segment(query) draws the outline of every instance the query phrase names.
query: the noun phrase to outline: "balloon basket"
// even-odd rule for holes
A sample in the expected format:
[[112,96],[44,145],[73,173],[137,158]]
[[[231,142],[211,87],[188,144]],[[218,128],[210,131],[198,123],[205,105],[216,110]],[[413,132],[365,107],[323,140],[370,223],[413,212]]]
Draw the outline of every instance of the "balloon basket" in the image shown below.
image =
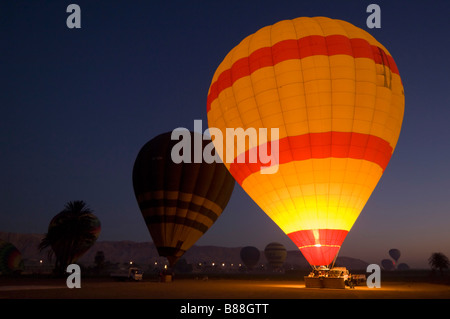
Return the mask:
[[311,277],[305,276],[304,278],[305,284],[305,288],[319,288],[340,289],[345,289],[345,282],[344,278],[337,278],[315,277]]
[[322,288],[324,287],[323,282],[323,277],[311,277],[305,276],[304,279],[306,288]]
[[172,275],[163,275],[161,278],[161,282],[166,282],[164,283],[172,282],[173,280]]

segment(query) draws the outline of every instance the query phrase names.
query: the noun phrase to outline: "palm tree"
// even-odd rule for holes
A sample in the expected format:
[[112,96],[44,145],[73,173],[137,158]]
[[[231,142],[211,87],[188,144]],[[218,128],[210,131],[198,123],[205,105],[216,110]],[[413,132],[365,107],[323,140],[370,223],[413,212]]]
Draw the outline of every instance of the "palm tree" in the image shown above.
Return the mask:
[[448,269],[450,265],[449,259],[442,253],[433,253],[428,260],[429,264],[433,270],[435,269],[439,269],[441,274],[442,275],[443,275],[443,271],[444,269]]
[[51,220],[48,230],[41,242],[39,246],[40,251],[49,247],[53,248],[49,252],[49,258],[54,253],[56,257],[55,270],[56,274],[64,274],[66,269],[69,264],[73,263],[91,247],[97,238],[100,228],[100,222],[93,214],[92,210],[88,207],[84,201],[71,201],[66,204],[64,209]]

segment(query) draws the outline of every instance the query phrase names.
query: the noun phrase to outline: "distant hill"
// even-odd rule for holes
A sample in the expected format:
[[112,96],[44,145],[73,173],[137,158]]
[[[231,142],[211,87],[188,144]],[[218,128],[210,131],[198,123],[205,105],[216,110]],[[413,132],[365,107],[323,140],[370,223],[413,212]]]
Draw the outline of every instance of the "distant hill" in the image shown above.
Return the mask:
[[[85,253],[78,262],[87,266],[94,264],[94,259],[97,252],[102,250],[106,261],[113,263],[127,263],[131,261],[141,265],[147,265],[152,264],[156,261],[160,262],[166,259],[159,256],[153,242],[115,241],[97,241],[90,250]],[[188,263],[202,263],[206,262],[225,263],[232,263],[237,264],[241,263],[240,253],[241,247],[198,246],[194,245],[184,256]],[[4,232],[0,232],[0,239],[12,243],[22,254],[22,258],[26,261],[34,261],[42,259],[47,260],[47,255],[48,251],[40,252],[38,246],[44,235],[40,234],[25,234]],[[309,265],[303,256],[300,251],[288,251],[285,265],[300,268],[308,269]],[[358,259],[347,257],[338,257],[335,265],[344,266],[351,270],[366,269],[368,263]],[[265,264],[266,260],[263,251],[261,251],[260,263]]]

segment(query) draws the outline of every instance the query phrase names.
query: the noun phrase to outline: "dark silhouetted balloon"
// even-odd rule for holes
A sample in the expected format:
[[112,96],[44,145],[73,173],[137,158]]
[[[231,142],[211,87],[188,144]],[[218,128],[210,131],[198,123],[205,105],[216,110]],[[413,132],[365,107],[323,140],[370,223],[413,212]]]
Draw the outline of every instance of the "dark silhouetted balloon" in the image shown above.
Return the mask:
[[397,249],[390,249],[389,252],[389,254],[395,261],[397,264],[399,257],[400,259],[401,254],[399,250]]
[[275,269],[281,268],[286,260],[287,254],[286,248],[281,244],[276,242],[272,242],[274,243],[269,243],[265,248],[264,253],[267,260],[270,268]]
[[[208,163],[203,160],[202,152],[211,141],[203,139],[203,134],[184,131],[190,139],[188,147],[181,149],[178,144],[185,139],[171,139],[172,132],[160,134],[145,144],[140,151],[135,161],[133,171],[133,185],[136,198],[145,222],[160,256],[166,256],[172,268],[177,261],[214,223],[224,210],[231,196],[235,183],[234,179],[223,164],[215,162]],[[176,150],[175,155],[180,154],[184,156],[190,152],[190,163],[186,160],[178,162],[172,159],[172,149]],[[196,156],[199,162],[195,163]]]
[[395,267],[393,261],[389,259],[383,259],[381,263],[384,270],[385,270],[389,271],[394,269]]
[[241,259],[245,265],[248,269],[252,269],[256,265],[259,260],[260,256],[260,252],[256,247],[250,246],[246,246],[241,249],[240,254]]
[[23,265],[22,256],[20,252],[12,243],[0,240],[0,274],[11,274],[15,272],[23,270]]
[[410,269],[409,265],[408,265],[405,263],[400,263],[397,267],[398,270],[403,270],[401,271],[405,270],[409,270]]

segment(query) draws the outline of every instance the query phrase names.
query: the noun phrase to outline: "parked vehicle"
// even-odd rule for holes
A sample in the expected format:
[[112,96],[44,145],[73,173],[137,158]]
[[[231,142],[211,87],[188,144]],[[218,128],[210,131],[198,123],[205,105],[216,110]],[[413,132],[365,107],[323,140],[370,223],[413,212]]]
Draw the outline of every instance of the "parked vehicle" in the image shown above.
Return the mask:
[[121,280],[142,281],[143,277],[143,271],[140,269],[136,267],[131,267],[127,270],[124,270],[114,273],[111,274],[111,278],[112,277],[119,280]]

